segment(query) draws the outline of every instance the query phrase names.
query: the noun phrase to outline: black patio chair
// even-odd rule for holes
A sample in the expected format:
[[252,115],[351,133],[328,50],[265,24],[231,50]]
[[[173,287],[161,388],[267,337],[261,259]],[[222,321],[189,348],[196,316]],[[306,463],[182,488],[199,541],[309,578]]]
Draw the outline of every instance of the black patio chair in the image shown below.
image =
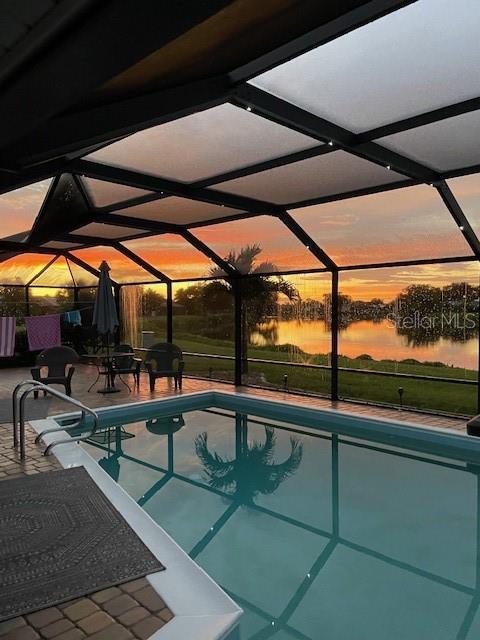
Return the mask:
[[150,391],[154,391],[156,379],[163,377],[170,377],[174,379],[175,389],[182,389],[182,377],[185,365],[182,350],[176,345],[169,343],[160,343],[152,345],[147,353],[145,360],[145,365],[149,375],[150,387]]
[[[31,373],[33,380],[46,384],[56,384],[63,385],[68,396],[71,396],[71,382],[75,369],[73,365],[79,361],[79,356],[75,350],[69,347],[63,346],[58,346],[45,349],[36,357],[36,366],[31,369]],[[47,375],[42,377],[42,369],[47,367]],[[38,391],[34,391],[34,399],[38,398]]]
[[142,360],[132,355],[120,355],[125,354],[133,353],[133,348],[127,344],[120,344],[116,346],[112,355],[112,377],[114,382],[116,376],[118,375],[123,383],[122,375],[133,374],[135,385],[140,386],[140,369]]

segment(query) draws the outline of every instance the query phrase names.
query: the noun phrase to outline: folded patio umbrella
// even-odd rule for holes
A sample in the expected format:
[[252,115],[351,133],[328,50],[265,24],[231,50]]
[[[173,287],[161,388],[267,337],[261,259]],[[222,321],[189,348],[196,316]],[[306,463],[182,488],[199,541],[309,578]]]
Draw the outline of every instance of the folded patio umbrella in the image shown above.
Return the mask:
[[119,323],[115,301],[113,293],[113,286],[109,274],[110,268],[104,260],[99,267],[100,275],[95,299],[93,315],[93,325],[97,327],[97,331],[103,335],[114,332],[119,325]]
[[107,336],[107,351],[109,346],[109,335],[114,333],[115,329],[119,326],[119,321],[113,291],[112,283],[109,274],[110,268],[104,260],[99,267],[100,275],[95,300],[92,324],[97,328],[98,333]]

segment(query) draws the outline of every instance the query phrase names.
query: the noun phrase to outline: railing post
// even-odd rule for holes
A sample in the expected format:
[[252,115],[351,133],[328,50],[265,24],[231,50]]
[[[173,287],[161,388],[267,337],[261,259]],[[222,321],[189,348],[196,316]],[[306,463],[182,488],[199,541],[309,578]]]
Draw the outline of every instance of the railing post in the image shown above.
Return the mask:
[[332,271],[331,311],[331,399],[334,401],[338,400],[338,342],[339,320],[339,275],[337,270]]
[[19,409],[17,400],[19,391],[23,387],[28,385],[32,386],[36,386],[38,383],[38,381],[29,380],[18,383],[13,391],[12,396],[12,407],[13,429],[13,444],[14,448],[17,448],[19,439],[18,436],[17,425],[18,427],[18,409]]
[[242,362],[244,355],[242,352],[242,295],[241,279],[237,277],[232,279],[232,285],[234,296],[234,321],[235,359],[234,382],[236,386],[242,385],[242,373],[243,369]]
[[478,324],[477,329],[477,341],[478,355],[477,378],[477,414],[480,414],[480,298],[477,302],[478,306],[477,319]]
[[173,299],[172,282],[168,281],[166,284],[167,288],[167,302],[166,306],[167,318],[167,342],[172,344],[173,340]]

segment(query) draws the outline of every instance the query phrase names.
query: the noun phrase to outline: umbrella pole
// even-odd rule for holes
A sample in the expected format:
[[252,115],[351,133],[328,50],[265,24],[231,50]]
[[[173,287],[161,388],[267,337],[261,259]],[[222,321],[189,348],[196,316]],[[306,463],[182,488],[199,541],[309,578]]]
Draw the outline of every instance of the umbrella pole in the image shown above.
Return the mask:
[[104,393],[102,394],[111,393],[115,393],[121,390],[114,386],[113,377],[113,369],[110,354],[109,344],[109,340],[110,330],[105,333],[107,343],[106,346],[106,364],[107,368],[106,375],[106,385],[103,389],[99,389],[97,393]]
[[108,329],[105,335],[106,337],[106,346],[107,366],[108,370],[107,375],[107,389],[109,390],[113,387],[112,380],[112,368],[110,360],[109,343],[109,332]]
[[107,341],[106,350],[106,354],[103,358],[103,363],[105,368],[103,372],[106,378],[106,383],[103,389],[99,390],[100,393],[112,393],[120,391],[114,384],[113,365],[109,342],[111,330],[118,326],[118,314],[116,309],[112,283],[109,274],[109,266],[104,260],[99,267],[100,273],[94,306],[93,323],[104,337]]

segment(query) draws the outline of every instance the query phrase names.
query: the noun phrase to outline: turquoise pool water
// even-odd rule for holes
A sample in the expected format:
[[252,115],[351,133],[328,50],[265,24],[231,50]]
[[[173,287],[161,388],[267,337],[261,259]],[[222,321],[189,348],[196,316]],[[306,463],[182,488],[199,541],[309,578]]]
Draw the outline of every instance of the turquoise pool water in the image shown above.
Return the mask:
[[447,447],[426,441],[415,449],[408,437],[381,437],[375,442],[364,419],[357,422],[358,438],[341,432],[333,417],[318,415],[314,429],[310,420],[279,422],[279,411],[262,411],[262,417],[220,408],[198,409],[156,418],[153,408],[141,411],[143,419],[111,420],[118,427],[87,448],[100,464],[245,610],[240,629],[241,640],[387,640],[472,640],[480,637],[480,457],[475,447],[462,453],[446,439]]

